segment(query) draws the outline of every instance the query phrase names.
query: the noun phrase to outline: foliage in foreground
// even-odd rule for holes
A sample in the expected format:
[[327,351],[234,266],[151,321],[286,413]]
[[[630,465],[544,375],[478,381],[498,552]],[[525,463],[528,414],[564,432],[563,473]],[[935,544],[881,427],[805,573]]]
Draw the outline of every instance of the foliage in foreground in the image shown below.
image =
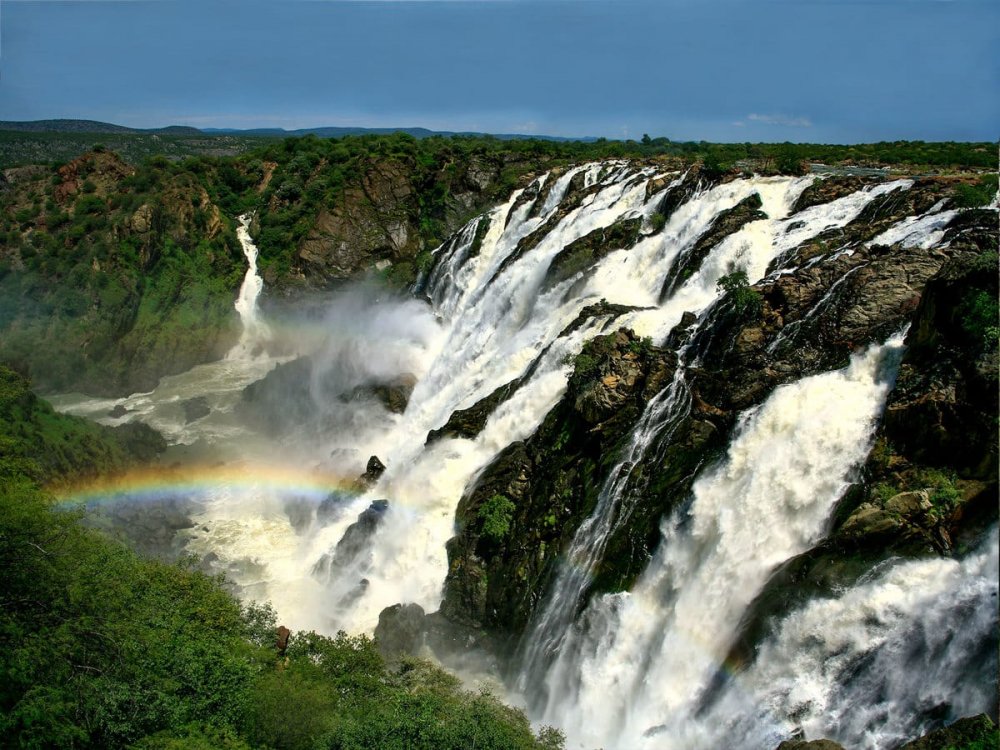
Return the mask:
[[3,380],[0,420],[0,615],[0,748],[138,748],[142,750],[219,749],[326,750],[555,748],[561,747],[561,735],[548,729],[536,738],[523,714],[486,693],[464,692],[455,678],[425,662],[406,662],[400,670],[391,672],[366,636],[328,638],[311,633],[294,636],[284,656],[275,653],[275,615],[268,607],[242,606],[216,580],[188,567],[146,560],[79,523],[79,513],[54,509],[52,498],[38,486],[38,477],[52,476],[33,460],[46,434],[111,455],[117,448],[102,430],[86,432],[76,419],[58,415],[39,399],[28,405],[16,394],[16,375]]

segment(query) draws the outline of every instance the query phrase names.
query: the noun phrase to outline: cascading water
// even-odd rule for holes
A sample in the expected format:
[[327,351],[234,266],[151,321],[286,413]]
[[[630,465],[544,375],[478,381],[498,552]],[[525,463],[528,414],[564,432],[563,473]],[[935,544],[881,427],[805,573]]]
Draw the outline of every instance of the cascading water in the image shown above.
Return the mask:
[[[230,577],[246,595],[272,601],[284,622],[295,629],[372,631],[384,606],[413,601],[431,611],[440,605],[456,506],[482,470],[506,447],[531,435],[565,392],[574,359],[589,338],[621,325],[660,343],[688,311],[707,329],[723,275],[743,269],[750,283],[791,271],[797,246],[850,224],[879,196],[912,188],[910,180],[888,181],[791,214],[794,204],[815,178],[745,178],[689,191],[688,175],[608,161],[543,176],[461,230],[440,248],[423,286],[432,306],[365,289],[336,296],[308,329],[281,330],[262,321],[256,302],[262,287],[246,215],[237,230],[249,266],[236,303],[244,331],[226,359],[162,381],[154,392],[116,401],[66,397],[58,405],[112,424],[140,417],[195,454],[234,464],[249,477],[244,484],[217,484],[198,497],[184,546]],[[724,461],[696,480],[693,502],[662,523],[662,544],[633,591],[585,601],[591,571],[616,523],[629,509],[629,471],[689,408],[683,354],[673,382],[650,402],[603,486],[593,514],[579,527],[521,645],[518,685],[535,717],[568,730],[572,747],[641,748],[762,747],[789,732],[788,715],[809,731],[833,733],[822,717],[848,710],[852,689],[831,660],[846,643],[825,627],[823,606],[849,608],[864,600],[880,615],[881,630],[857,614],[852,646],[859,655],[870,642],[884,659],[901,658],[894,647],[924,616],[914,588],[929,582],[969,593],[953,600],[980,613],[992,573],[974,561],[905,568],[849,590],[833,603],[814,602],[785,621],[744,677],[729,682],[708,709],[695,713],[742,615],[772,569],[816,541],[852,469],[863,459],[901,347],[898,338],[855,357],[850,367],[780,387],[764,404],[746,415]],[[265,342],[283,335],[285,349],[311,355],[309,431],[278,437],[248,430],[238,411],[242,389],[288,358],[269,355]],[[766,218],[755,218],[717,243],[661,300],[668,272],[711,229],[718,216],[756,194]],[[604,247],[593,263],[564,277],[549,274],[555,258],[575,241],[629,219],[641,228],[631,247]],[[320,492],[256,480],[271,469],[284,476],[356,478],[374,453],[388,468],[368,491]],[[444,439],[424,445],[429,432],[500,387],[516,383],[474,439]],[[923,216],[906,218],[869,243],[937,247],[953,214],[938,206]],[[403,373],[416,381],[404,412],[395,414],[353,392]],[[884,746],[915,727],[886,721],[883,737],[859,740],[877,722],[859,720],[836,736],[868,746]],[[832,284],[804,316],[817,315],[860,269],[856,265]],[[180,406],[193,396],[207,399],[210,415],[189,423]],[[573,324],[585,308],[602,300],[629,308]],[[358,539],[356,519],[367,513],[362,553],[347,555],[341,542]],[[931,698],[898,684],[886,690],[908,706]],[[682,189],[685,196],[662,223],[654,220],[665,198]],[[797,670],[781,664],[795,648],[807,659]],[[845,247],[807,261],[811,267],[853,250]],[[125,418],[106,416],[116,403],[130,410]],[[891,589],[905,605],[880,604]],[[822,694],[808,680],[840,686]]]
[[897,563],[831,599],[814,600],[789,616],[761,646],[754,666],[732,679],[708,712],[688,726],[683,747],[773,747],[799,727],[808,738],[829,737],[858,750],[893,747],[930,729],[943,718],[952,719],[996,710],[998,626],[997,618],[998,539],[996,527],[978,549],[961,561],[941,558]]
[[601,559],[609,536],[621,514],[620,507],[632,469],[655,439],[674,427],[690,406],[690,395],[683,378],[683,368],[678,367],[672,383],[651,400],[631,437],[631,441],[602,487],[594,512],[578,529],[565,554],[557,576],[543,608],[523,637],[517,660],[523,665],[515,686],[520,692],[529,693],[538,685],[553,656],[563,647],[582,597],[591,581],[595,564]]
[[632,593],[603,597],[592,602],[546,677],[550,698],[541,712],[544,718],[571,728],[578,746],[687,748],[676,729],[689,721],[700,695],[725,657],[739,619],[776,565],[807,549],[822,533],[825,520],[849,481],[849,472],[863,460],[902,348],[900,336],[883,347],[874,347],[854,360],[848,369],[814,376],[780,388],[761,406],[747,414],[724,462],[696,481],[692,506],[664,521],[659,551]]
[[249,226],[252,218],[250,214],[245,214],[238,217],[237,236],[247,260],[248,266],[235,305],[241,321],[242,329],[240,340],[228,355],[229,359],[244,358],[253,354],[265,342],[269,332],[266,324],[260,317],[258,307],[258,298],[263,288],[264,281],[259,274],[257,264],[258,250],[249,233]]

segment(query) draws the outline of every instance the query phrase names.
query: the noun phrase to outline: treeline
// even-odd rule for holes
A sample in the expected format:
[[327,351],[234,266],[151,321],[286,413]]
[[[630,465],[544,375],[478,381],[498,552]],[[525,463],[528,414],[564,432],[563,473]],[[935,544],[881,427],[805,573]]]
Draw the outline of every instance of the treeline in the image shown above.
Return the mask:
[[[83,420],[58,414],[29,391],[26,379],[0,366],[0,608],[0,747],[37,750],[82,748],[154,750],[440,750],[493,749],[555,750],[562,746],[561,734],[548,728],[535,736],[524,716],[487,693],[463,691],[457,679],[424,661],[408,660],[390,669],[367,636],[294,634],[283,653],[276,650],[275,614],[267,606],[241,605],[213,579],[187,565],[169,565],[144,559],[80,523],[82,511],[57,508],[42,484],[55,478],[65,481],[96,471],[118,471],[136,457],[120,435]],[[58,461],[48,461],[52,450],[60,452]]]

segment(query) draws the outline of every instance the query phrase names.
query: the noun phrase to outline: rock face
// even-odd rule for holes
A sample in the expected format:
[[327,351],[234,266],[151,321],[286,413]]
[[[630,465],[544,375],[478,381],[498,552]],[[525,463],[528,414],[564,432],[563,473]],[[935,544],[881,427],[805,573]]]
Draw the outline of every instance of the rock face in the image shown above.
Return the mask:
[[995,724],[989,716],[982,714],[978,716],[963,718],[946,727],[932,731],[922,737],[902,745],[898,750],[939,750],[967,748],[971,749],[976,748],[996,748],[1000,743],[1000,735]]
[[[448,543],[449,567],[442,613],[456,623],[509,632],[523,626],[537,602],[537,594],[546,584],[560,550],[596,502],[597,478],[608,471],[631,427],[640,416],[642,404],[663,387],[673,371],[674,360],[666,353],[647,345],[627,330],[593,339],[580,354],[568,392],[530,439],[512,444],[483,472],[473,490],[461,499],[457,512],[458,535]],[[504,517],[485,529],[490,509]]]
[[359,514],[357,520],[348,527],[332,551],[323,555],[313,568],[313,575],[322,577],[327,576],[334,570],[343,570],[353,566],[363,568],[369,548],[368,543],[382,521],[389,507],[389,502],[383,499],[374,501],[366,510]]
[[482,431],[488,418],[495,410],[499,404],[505,401],[514,393],[521,382],[521,378],[499,387],[467,409],[456,410],[442,427],[430,431],[424,444],[429,444],[443,438],[474,438]]
[[423,608],[416,604],[397,604],[384,609],[379,615],[378,624],[374,633],[379,652],[387,659],[393,659],[403,655],[409,655],[417,652],[423,631],[425,614]]
[[[237,340],[240,322],[232,304],[246,263],[235,233],[235,222],[225,219],[196,174],[149,164],[137,170],[110,152],[94,150],[57,168],[19,170],[8,190],[0,191],[3,214],[22,215],[17,241],[0,246],[0,262],[12,271],[0,280],[0,295],[7,304],[0,326],[0,360],[15,362],[32,376],[41,392],[74,390],[108,397],[154,389],[161,377],[222,357]],[[28,264],[18,247],[35,247]],[[39,315],[39,304],[60,313]]]
[[[422,213],[436,183],[447,196],[442,215],[437,218],[442,236],[447,236],[478,212],[508,196],[498,194],[505,169],[527,171],[529,160],[526,155],[509,154],[474,154],[442,164],[437,171],[403,156],[372,156],[361,161],[334,205],[322,206],[297,245],[292,269],[274,282],[280,286],[299,285],[322,287],[359,276],[377,267],[397,269],[404,276],[413,275],[417,254],[432,249],[423,238]],[[266,231],[273,221],[281,222],[280,215],[290,201],[277,190],[261,213],[254,231]]]

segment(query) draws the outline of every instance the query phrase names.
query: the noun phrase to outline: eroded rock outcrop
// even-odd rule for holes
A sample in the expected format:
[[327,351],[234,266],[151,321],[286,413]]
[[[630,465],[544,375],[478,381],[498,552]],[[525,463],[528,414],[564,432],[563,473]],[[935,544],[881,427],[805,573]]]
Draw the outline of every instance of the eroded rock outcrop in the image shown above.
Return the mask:
[[510,444],[482,474],[473,489],[460,501],[457,513],[458,535],[448,543],[450,566],[442,611],[449,619],[463,624],[509,631],[522,627],[534,608],[560,550],[596,503],[600,477],[607,473],[630,429],[641,414],[642,405],[665,385],[674,370],[675,359],[625,330],[593,339],[580,354],[567,393],[529,440]]

